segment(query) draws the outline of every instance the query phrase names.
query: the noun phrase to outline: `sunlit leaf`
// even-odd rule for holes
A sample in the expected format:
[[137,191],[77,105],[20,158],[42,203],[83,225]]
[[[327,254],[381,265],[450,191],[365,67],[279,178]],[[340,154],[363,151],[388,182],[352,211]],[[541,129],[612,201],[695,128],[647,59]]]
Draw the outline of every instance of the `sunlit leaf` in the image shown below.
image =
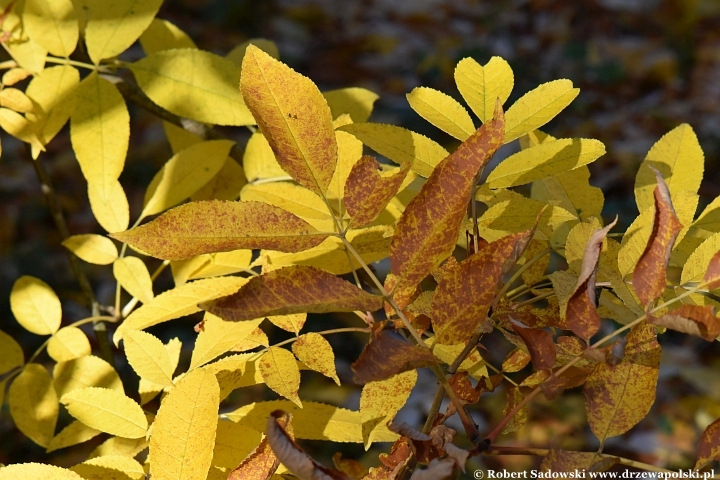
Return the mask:
[[367,451],[373,441],[381,441],[377,436],[381,428],[393,419],[395,415],[406,402],[417,380],[418,375],[416,370],[410,370],[385,380],[376,382],[370,382],[363,387],[360,399],[360,415],[362,419],[362,438]]
[[72,416],[89,426],[107,433],[128,438],[137,438],[144,437],[148,427],[148,423],[141,407],[131,399],[116,390],[94,387],[87,387],[74,390],[63,395],[60,400]]
[[34,110],[33,104],[30,98],[23,92],[15,88],[7,88],[7,87],[0,90],[0,106],[5,107],[20,113],[28,113]]
[[25,275],[16,280],[10,294],[10,306],[13,314],[20,325],[27,330],[38,335],[51,335],[57,331],[61,322],[62,314],[60,301],[50,286],[38,278]]
[[[462,141],[466,140],[476,129],[469,115],[463,106],[450,96],[432,88],[422,87],[416,87],[406,96],[411,108],[427,121],[446,133]],[[494,100],[492,105],[494,109]]]
[[[167,387],[153,383],[141,377],[138,388],[138,392],[140,395],[140,404],[144,405],[154,398]],[[163,345],[170,360],[170,367],[171,377],[177,368],[179,362],[182,346],[182,342],[176,337],[175,337]]]
[[113,263],[113,275],[120,285],[124,289],[133,296],[137,298],[143,303],[148,303],[154,296],[151,277],[144,262],[137,257],[126,256],[118,259]]
[[228,157],[216,175],[212,178],[202,187],[190,196],[192,201],[209,200],[236,200],[241,190],[246,183],[245,174],[243,169],[234,158]]
[[129,223],[129,206],[127,198],[123,189],[118,181],[115,180],[106,185],[91,183],[88,184],[88,195],[91,208],[96,219],[101,226],[107,231],[111,233],[120,232],[126,229]]
[[309,368],[333,379],[337,385],[340,385],[340,381],[337,375],[335,365],[335,356],[332,348],[330,344],[322,335],[312,332],[300,336],[292,345],[292,350],[296,357]]
[[292,401],[299,406],[302,407],[301,401],[298,395],[298,391],[300,384],[300,373],[294,355],[287,350],[277,347],[270,347],[262,356],[258,361],[257,367],[263,378],[267,386],[280,395]]
[[227,480],[265,480],[272,477],[278,468],[280,463],[269,443],[266,435],[255,447],[227,476]]
[[51,358],[57,362],[64,362],[76,359],[91,354],[91,347],[88,339],[85,333],[77,327],[68,326],[57,331],[50,340],[47,347],[47,351]]
[[243,167],[247,180],[250,182],[260,179],[281,177],[282,178],[287,178],[287,173],[280,167],[270,146],[264,135],[260,131],[255,131],[247,142],[243,156]]
[[173,369],[171,363],[170,358],[164,346],[160,340],[154,336],[141,330],[132,330],[128,329],[123,336],[125,353],[127,357],[128,362],[140,377],[158,385],[169,386],[173,386],[172,377]]
[[75,49],[78,40],[79,28],[75,10],[71,0],[30,0],[25,2],[23,12],[23,25],[28,36],[41,45],[51,54],[62,57],[68,57]]
[[45,145],[49,143],[66,123],[75,108],[77,100],[75,94],[75,89],[79,83],[79,71],[73,67],[68,65],[60,65],[44,69],[39,75],[35,75],[28,85],[25,93],[41,107],[41,111],[36,110],[27,118],[35,123],[35,130],[41,144]]
[[91,355],[87,355],[70,361],[57,363],[53,369],[53,384],[58,396],[61,397],[65,394],[75,390],[87,387],[100,387],[113,389],[121,393],[123,392],[123,385],[118,374],[112,366],[104,360],[98,357]]
[[21,478],[24,480],[85,480],[81,476],[69,470],[57,466],[39,463],[25,463],[21,464],[17,464],[0,467],[0,480],[16,480]]
[[375,101],[379,98],[379,95],[367,89],[356,87],[352,87],[322,92],[325,99],[330,107],[332,118],[335,119],[342,114],[349,114],[354,123],[366,122],[372,112]]
[[147,56],[160,51],[179,48],[196,48],[196,45],[188,35],[175,25],[165,19],[154,18],[139,38],[140,43]]
[[702,242],[690,256],[683,267],[681,278],[681,283],[685,284],[689,282],[697,282],[701,281],[708,270],[711,261],[720,249],[720,233],[716,233]]
[[101,431],[87,426],[81,422],[74,420],[57,434],[52,439],[48,444],[46,452],[49,453],[56,450],[83,443],[95,437],[101,433]]
[[335,231],[335,225],[333,218],[326,204],[321,197],[309,190],[296,184],[288,182],[275,182],[266,184],[248,185],[240,192],[241,201],[258,201],[273,205],[293,214],[305,221],[320,231]]
[[206,311],[202,325],[202,329],[198,334],[192,354],[190,370],[194,369],[213,360],[220,355],[229,351],[242,340],[258,327],[263,320],[262,318],[250,321],[240,322],[228,322]]
[[493,56],[485,66],[480,65],[473,59],[468,57],[461,60],[456,66],[454,76],[457,87],[463,97],[478,118],[484,123],[492,119],[497,100],[504,104],[513,89],[514,81],[513,71],[507,62],[500,57]]
[[43,447],[47,447],[53,437],[59,412],[58,397],[53,386],[52,380],[44,366],[36,363],[29,363],[10,385],[8,400],[11,415],[16,427],[25,435],[37,444]]
[[404,180],[410,167],[408,163],[402,164],[399,169],[394,170],[384,175],[381,172],[379,163],[372,156],[363,156],[353,167],[347,179],[345,187],[345,205],[349,214],[353,220],[353,226],[357,227],[364,226],[370,223],[384,210],[388,203],[396,194]]
[[141,464],[131,457],[118,455],[107,455],[93,458],[72,467],[71,470],[79,474],[86,480],[104,480],[112,478],[114,480],[145,480],[145,472]]
[[65,239],[61,243],[81,259],[89,263],[101,265],[106,265],[114,262],[118,256],[117,248],[111,240],[104,236],[92,234],[83,234],[79,235],[74,235]]

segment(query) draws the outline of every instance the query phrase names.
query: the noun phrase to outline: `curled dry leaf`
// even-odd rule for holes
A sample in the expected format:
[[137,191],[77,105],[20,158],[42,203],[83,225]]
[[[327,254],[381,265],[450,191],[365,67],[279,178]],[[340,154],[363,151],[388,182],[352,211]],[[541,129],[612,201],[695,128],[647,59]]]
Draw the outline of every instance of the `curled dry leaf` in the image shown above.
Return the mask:
[[404,423],[397,425],[394,424],[389,426],[391,430],[407,438],[410,442],[415,456],[420,463],[427,463],[446,455],[451,459],[460,470],[465,471],[465,464],[469,456],[469,452],[456,446],[451,443],[456,433],[455,430],[443,425],[435,425],[428,434],[423,433],[415,429]]
[[711,342],[720,335],[720,320],[716,315],[715,310],[713,306],[702,306],[686,304],[675,310],[665,314],[660,317],[649,317],[650,323],[668,328],[677,331],[701,337],[707,341]]
[[655,210],[652,231],[645,249],[638,262],[633,274],[633,286],[641,302],[647,306],[651,302],[660,297],[665,289],[667,280],[666,273],[668,263],[672,249],[678,234],[683,227],[675,212],[668,188],[660,172],[651,167],[649,167],[655,174],[657,181],[657,186],[654,191]]
[[318,268],[298,265],[282,268],[251,278],[249,282],[234,294],[201,305],[202,308],[223,319],[233,321],[248,320],[268,316],[308,312],[315,313],[365,311],[375,311],[382,307],[382,297],[368,293],[352,284]]
[[332,458],[335,468],[343,472],[352,480],[360,480],[369,473],[367,468],[361,463],[353,459],[344,459],[341,452],[336,452]]
[[153,256],[167,260],[181,260],[203,254],[257,248],[293,252],[303,251],[318,245],[329,236],[318,231],[304,220],[280,208],[265,203],[253,201],[237,202],[210,200],[188,203],[172,209],[146,224],[123,232],[112,234],[111,237]]
[[549,369],[553,367],[556,357],[556,347],[551,333],[547,331],[539,329],[528,328],[515,321],[512,325],[513,330],[518,334],[527,347],[534,367],[538,370]]
[[720,458],[720,419],[717,419],[708,426],[703,433],[698,448],[698,455],[696,463],[694,467],[697,470],[702,468],[710,462]]
[[[266,433],[268,442],[278,460],[292,473],[301,479],[316,480],[349,480],[349,477],[344,473],[338,470],[326,467],[318,463],[302,450],[288,433],[281,423],[283,418],[288,418],[284,411],[276,410],[271,415],[267,422]],[[288,419],[286,424],[291,423]]]
[[392,271],[400,277],[397,285],[401,290],[416,286],[435,266],[448,257],[455,245],[477,171],[486,164],[503,142],[505,123],[501,105],[497,102],[494,119],[486,123],[458,147],[456,151],[439,163],[417,195],[411,200],[397,224],[390,249],[390,259]]
[[600,326],[600,318],[596,309],[595,285],[597,269],[603,242],[610,229],[614,227],[617,222],[617,218],[613,222],[602,229],[594,231],[586,245],[580,273],[574,289],[567,302],[566,319],[571,331],[581,338],[587,341],[596,333]]
[[[265,480],[271,477],[275,472],[279,466],[280,462],[270,446],[268,437],[266,435],[251,453],[234,469],[230,473],[226,480]],[[277,419],[278,426],[283,429],[290,438],[294,438],[292,427],[289,421],[291,416],[287,415]]]
[[360,384],[387,379],[395,375],[406,371],[429,366],[436,362],[435,357],[429,349],[416,345],[412,345],[399,339],[392,337],[382,329],[382,323],[376,323],[369,344],[365,346],[360,356],[351,366],[355,381]]

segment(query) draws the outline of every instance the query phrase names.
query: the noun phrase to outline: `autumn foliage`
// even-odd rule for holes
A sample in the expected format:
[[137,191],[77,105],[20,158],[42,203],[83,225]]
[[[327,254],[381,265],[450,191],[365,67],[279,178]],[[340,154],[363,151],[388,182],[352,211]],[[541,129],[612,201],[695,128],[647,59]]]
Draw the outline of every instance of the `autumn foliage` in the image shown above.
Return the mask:
[[[704,157],[691,126],[680,124],[656,142],[637,172],[635,195],[640,214],[625,232],[609,235],[616,224],[602,221],[603,192],[590,185],[587,165],[605,154],[605,146],[595,139],[553,137],[539,130],[567,107],[580,92],[565,78],[542,84],[507,105],[515,80],[508,62],[493,56],[484,66],[469,57],[456,64],[455,81],[465,105],[441,91],[419,86],[406,96],[410,105],[423,119],[461,142],[451,153],[432,139],[398,126],[368,122],[377,95],[361,87],[321,92],[312,80],[284,65],[271,41],[255,40],[222,57],[200,49],[176,26],[155,17],[162,1],[28,0],[8,8],[3,17],[4,45],[12,57],[2,78],[0,129],[28,144],[35,160],[69,120],[73,151],[87,182],[87,196],[98,224],[107,234],[68,235],[63,241],[82,279],[83,262],[110,267],[118,285],[115,306],[98,305],[88,290],[93,316],[64,326],[60,300],[46,282],[26,275],[16,280],[9,298],[17,323],[48,341],[27,361],[17,340],[0,331],[0,403],[6,401],[16,428],[49,453],[103,436],[104,440],[87,459],[67,470],[38,462],[0,467],[0,479],[151,478],[155,480],[296,478],[391,480],[453,477],[478,455],[523,453],[522,446],[495,445],[499,436],[522,428],[529,403],[540,394],[551,402],[570,388],[583,388],[588,425],[602,446],[598,452],[566,451],[547,444],[543,470],[608,469],[620,465],[657,471],[659,467],[603,453],[605,440],[628,432],[646,416],[655,400],[661,352],[657,337],[672,329],[713,343],[720,333],[714,294],[720,286],[720,200],[716,199],[696,217]],[[119,177],[123,171],[132,129],[128,101],[160,117],[174,153],[147,187],[142,212],[132,214]],[[299,394],[301,371],[312,370],[341,385],[327,335],[366,334],[367,344],[350,368],[360,396],[358,411],[302,399]],[[320,464],[303,449],[303,440],[388,445],[373,466],[335,454],[333,466]],[[202,311],[188,369],[177,371],[183,345],[176,337],[165,342],[145,329]],[[434,398],[427,398],[424,424],[410,425],[393,421],[418,381],[418,369],[429,369],[438,383]],[[709,424],[696,451],[698,470],[720,457],[720,422]],[[472,406],[504,391],[504,408],[489,431],[478,428]],[[357,326],[332,325],[304,334],[308,315],[335,312],[354,314]],[[483,338],[496,330],[514,347],[499,368],[488,362]],[[232,391],[263,383],[281,399],[241,404],[226,401]],[[112,364],[115,354],[124,356],[140,380],[137,392],[128,390]],[[253,134],[244,146],[222,137],[212,125],[248,128]],[[518,140],[520,149],[486,172],[499,147]],[[116,58],[138,40],[147,56],[131,64]],[[169,266],[175,287],[157,294],[153,282]],[[270,323],[294,336],[272,345],[266,331]],[[101,349],[93,353],[83,325],[92,323]],[[63,410],[74,419],[58,432],[57,423]],[[391,272],[381,276],[375,263],[387,259]],[[520,384],[509,380],[507,373],[527,372]],[[147,270],[151,257],[163,260],[154,272]],[[456,414],[463,431],[445,425]],[[12,86],[30,78],[24,91]]]

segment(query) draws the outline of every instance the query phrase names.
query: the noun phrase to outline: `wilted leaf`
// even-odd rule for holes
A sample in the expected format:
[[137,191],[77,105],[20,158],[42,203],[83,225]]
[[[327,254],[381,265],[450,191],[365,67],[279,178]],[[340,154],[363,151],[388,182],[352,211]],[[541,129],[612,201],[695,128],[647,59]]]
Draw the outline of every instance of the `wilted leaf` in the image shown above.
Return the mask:
[[75,420],[61,430],[61,432],[54,436],[47,446],[47,453],[88,441],[103,432],[88,426],[79,421]]
[[502,104],[507,100],[512,90],[514,83],[513,71],[507,62],[500,57],[494,56],[483,67],[471,58],[463,58],[456,66],[454,76],[457,87],[464,99],[479,119],[484,123],[492,118],[497,100]]
[[366,345],[358,359],[351,365],[356,383],[363,384],[384,380],[406,371],[429,366],[436,363],[433,353],[427,348],[411,344],[391,336],[382,330],[381,324],[376,324],[379,328],[374,329],[370,343]]
[[57,362],[64,362],[76,359],[91,354],[91,347],[88,339],[85,333],[77,327],[68,326],[57,331],[50,340],[47,346],[47,351],[50,357]]
[[321,243],[329,235],[317,231],[305,221],[296,216],[277,207],[259,202],[231,202],[214,200],[194,202],[177,207],[168,211],[149,223],[121,233],[112,234],[112,237],[157,257],[172,260],[181,260],[201,254],[228,251],[246,248],[261,248],[293,252],[309,249]]
[[714,307],[685,304],[674,310],[659,317],[650,317],[649,322],[656,325],[662,326],[677,331],[701,337],[710,342],[716,339],[720,333],[720,320],[716,315]]
[[410,163],[413,171],[419,175],[428,178],[439,163],[448,156],[448,151],[432,140],[422,135],[397,126],[377,123],[355,123],[340,127],[339,130],[353,135],[364,144],[376,152],[399,164]]
[[237,321],[253,319],[265,316],[307,312],[316,313],[364,311],[375,311],[382,307],[382,297],[365,292],[352,284],[333,275],[313,267],[305,266],[290,266],[251,278],[246,285],[234,294],[203,305],[204,309],[226,320]]
[[94,387],[87,387],[74,390],[63,395],[60,400],[72,416],[91,427],[110,434],[130,438],[139,438],[145,436],[148,428],[148,423],[142,408],[134,401],[116,390]]
[[46,49],[51,54],[62,57],[68,57],[75,49],[78,39],[78,23],[75,10],[71,0],[30,0],[25,3],[23,11],[23,25],[27,35]]
[[114,262],[118,256],[118,252],[114,243],[109,239],[101,235],[89,234],[82,234],[69,237],[62,241],[62,245],[66,247],[81,259],[89,263],[101,265],[106,265]]
[[588,422],[593,432],[602,441],[609,437],[623,434],[645,417],[654,402],[661,350],[657,341],[654,327],[647,325],[638,325],[629,333],[624,357],[621,363],[615,366],[611,366],[605,363],[597,364],[588,378],[583,391],[586,397],[586,405]]
[[169,356],[162,342],[156,337],[144,331],[128,329],[124,333],[123,337],[125,353],[129,363],[138,376],[155,384],[166,386],[173,386],[172,376],[173,370]]
[[336,372],[334,353],[330,344],[322,335],[312,332],[300,336],[292,345],[292,350],[296,357],[309,368],[319,372],[328,377],[333,379],[337,385],[341,384]]
[[14,316],[20,325],[27,330],[38,335],[50,335],[56,332],[60,326],[62,315],[60,301],[49,285],[37,278],[25,275],[16,280],[10,294],[10,306]]
[[666,286],[667,276],[666,271],[672,249],[678,234],[683,227],[675,213],[668,189],[659,171],[653,169],[657,180],[657,186],[654,191],[655,205],[655,213],[652,232],[648,243],[634,270],[633,277],[633,286],[639,298],[643,304],[647,305],[662,295]]
[[551,369],[555,363],[556,355],[556,350],[552,334],[545,330],[524,327],[513,323],[512,328],[521,338],[527,347],[534,367],[537,370]]
[[211,465],[218,419],[219,397],[219,387],[214,374],[203,369],[196,369],[189,373],[177,383],[173,389],[163,400],[153,423],[153,431],[150,440],[150,456],[152,460],[151,470],[153,479],[160,480],[187,480],[206,477]]
[[337,161],[337,148],[330,110],[325,99],[312,81],[251,45],[247,50],[244,60],[240,85],[243,96],[275,154],[278,162],[297,182],[321,196],[325,193],[332,177]]
[[134,297],[138,298],[142,303],[146,304],[152,300],[154,296],[151,277],[145,263],[137,257],[131,257],[127,256],[117,259],[113,264],[113,275],[123,289],[124,289]]
[[43,447],[47,447],[53,437],[59,412],[58,399],[49,374],[43,365],[35,363],[28,363],[23,370],[14,380],[10,386],[8,397],[10,412],[17,428],[35,443]]
[[37,463],[26,463],[22,464],[17,464],[0,467],[0,480],[15,480],[19,479],[28,480],[84,480],[81,476],[69,470],[52,465]]
[[391,245],[390,256],[392,272],[401,277],[396,288],[403,289],[414,287],[438,264],[450,254],[455,245],[460,227],[470,198],[475,176],[480,168],[484,166],[501,145],[504,122],[501,109],[498,104],[494,120],[485,124],[457,148],[455,152],[440,163],[417,195],[410,202],[397,224]]
[[596,309],[595,286],[598,264],[604,240],[610,230],[617,224],[617,218],[603,229],[594,231],[586,245],[580,272],[574,289],[567,302],[566,315],[566,322],[572,331],[587,342],[596,333],[600,326],[600,318]]
[[[424,87],[416,87],[406,96],[411,108],[426,120],[441,130],[461,141],[466,140],[476,129],[471,118],[463,106],[450,96],[435,89]],[[494,109],[494,98],[491,102]]]
[[354,227],[360,227],[369,224],[384,210],[388,203],[397,193],[410,168],[410,163],[403,163],[397,171],[393,171],[390,175],[381,175],[380,166],[373,156],[364,156],[353,166],[344,188],[345,195],[344,200],[348,212],[352,218]]
[[297,363],[293,354],[285,349],[277,347],[270,347],[262,356],[258,361],[257,367],[267,386],[280,395],[292,401],[299,406],[302,407],[301,401],[298,395],[298,391],[300,384],[300,373]]
[[719,458],[720,456],[720,420],[719,418],[706,427],[701,437],[697,452],[697,460],[694,467],[695,471],[701,469],[710,462]]
[[703,280],[706,284],[706,288],[710,290],[720,287],[720,250],[711,258],[706,270]]
[[360,399],[360,413],[362,420],[362,438],[367,451],[373,441],[379,441],[378,434],[387,423],[393,419],[395,415],[406,402],[417,380],[418,375],[416,370],[411,370],[392,377],[386,380],[368,383],[363,387]]

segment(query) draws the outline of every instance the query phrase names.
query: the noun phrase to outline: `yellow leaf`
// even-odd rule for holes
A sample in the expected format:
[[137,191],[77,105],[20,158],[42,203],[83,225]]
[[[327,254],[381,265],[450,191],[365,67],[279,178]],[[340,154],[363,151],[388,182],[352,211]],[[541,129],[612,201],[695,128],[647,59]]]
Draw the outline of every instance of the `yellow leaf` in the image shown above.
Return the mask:
[[233,293],[248,281],[248,279],[237,277],[218,277],[191,282],[162,293],[130,314],[114,334],[113,341],[117,344],[126,330],[141,330],[160,323],[194,313],[200,310],[197,304]]
[[253,330],[259,326],[263,319],[259,319],[240,322],[232,322],[226,321],[206,311],[203,321],[203,327],[197,337],[192,355],[190,371],[213,360],[220,355],[229,351],[239,342],[247,337]]
[[180,203],[194,193],[216,175],[222,167],[234,142],[227,140],[210,140],[193,145],[177,153],[169,160],[165,164],[155,176],[148,187],[145,197],[145,204],[140,217],[157,214]]
[[412,109],[422,117],[436,127],[461,141],[465,140],[476,130],[472,120],[463,106],[450,96],[432,88],[422,87],[415,87],[406,97]]
[[[155,384],[145,379],[141,378],[139,384],[138,391],[141,400],[140,404],[144,405],[154,398],[158,394],[166,388],[161,385]],[[182,347],[182,342],[176,337],[163,345],[170,359],[171,373],[175,371],[179,362],[180,355]]]
[[32,112],[34,107],[29,97],[23,92],[15,88],[3,88],[0,92],[0,106],[5,107],[20,113],[25,113]]
[[257,368],[268,387],[280,395],[292,401],[298,406],[302,407],[301,401],[298,395],[298,391],[300,384],[300,372],[296,361],[294,355],[287,350],[276,347],[270,347],[262,356],[258,361]]
[[41,364],[31,363],[26,365],[22,372],[16,377],[10,386],[8,398],[11,414],[17,428],[24,434],[40,446],[46,447],[53,438],[59,411],[58,402],[58,397],[53,387],[52,379],[46,369]]
[[262,329],[258,327],[250,333],[247,337],[236,344],[231,350],[233,352],[244,352],[255,349],[260,346],[269,346],[269,341],[267,336]]
[[123,385],[117,373],[111,365],[98,357],[92,355],[88,355],[70,361],[57,363],[53,370],[53,384],[58,396],[62,397],[65,394],[81,388],[90,387],[101,387],[113,389],[121,393],[123,392]]
[[279,315],[271,316],[267,316],[268,320],[276,326],[282,329],[297,335],[304,325],[307,319],[307,313],[298,313],[296,314]]
[[108,238],[100,235],[92,234],[82,234],[69,237],[62,241],[62,245],[66,247],[81,259],[89,263],[101,265],[107,265],[113,263],[118,257],[118,252],[114,243]]
[[81,422],[75,420],[68,425],[49,442],[46,452],[49,453],[53,451],[71,446],[88,441],[101,433],[99,430],[89,427]]
[[172,123],[163,120],[163,127],[172,151],[175,154],[191,146],[202,142],[203,140],[200,136]]
[[[224,415],[237,424],[251,428],[259,432],[264,432],[270,413],[275,410],[282,410],[293,415],[292,422],[296,439],[318,440],[359,443],[363,442],[362,424],[363,420],[360,412],[315,402],[303,402],[302,409],[287,399],[252,403]],[[384,442],[391,442],[398,438],[398,435],[390,431],[384,424],[379,424],[375,433],[375,441]]]
[[154,296],[151,277],[144,262],[137,257],[124,257],[116,260],[113,264],[113,274],[122,288],[145,304],[151,301]]
[[212,461],[213,467],[221,468],[225,470],[225,480],[230,471],[239,465],[255,448],[261,440],[261,433],[247,426],[230,421],[221,419],[218,423],[217,431]]
[[8,52],[18,64],[21,67],[34,74],[38,74],[43,71],[47,55],[47,50],[31,38],[24,37],[21,39],[15,36],[7,43]]
[[337,202],[331,202],[334,208],[337,204],[337,212],[342,215],[342,201],[344,198],[344,192],[345,184],[353,166],[361,158],[363,150],[363,144],[354,136],[348,133],[336,130],[335,134],[338,147],[338,161],[334,173],[325,196],[330,200],[337,200]]
[[49,356],[57,362],[64,362],[76,359],[91,354],[91,347],[88,339],[84,332],[76,327],[68,326],[57,331],[51,338],[48,344],[47,349]]
[[366,122],[372,112],[375,101],[380,97],[377,94],[367,89],[356,87],[352,87],[322,92],[331,110],[332,119],[336,119],[343,114],[348,114],[351,118],[353,122]]
[[681,276],[681,283],[685,284],[689,282],[698,282],[702,281],[711,259],[720,249],[720,233],[716,233],[703,241],[697,249],[690,255],[683,268]]
[[129,222],[129,204],[123,188],[117,180],[114,180],[105,185],[96,183],[88,183],[88,195],[91,208],[96,219],[100,225],[109,233],[121,232],[127,229]]
[[360,413],[362,421],[362,437],[366,451],[374,441],[381,441],[378,435],[386,424],[394,418],[396,413],[403,407],[416,383],[418,375],[417,370],[411,370],[396,375],[386,380],[367,383],[363,388],[360,399]]
[[186,375],[163,400],[154,422],[150,445],[151,471],[153,480],[183,480],[206,478],[211,465],[218,421],[219,389],[217,381],[213,373],[202,369],[196,369]]
[[477,117],[484,123],[493,118],[497,98],[503,105],[508,98],[514,85],[514,78],[512,70],[508,63],[500,57],[493,56],[485,66],[481,66],[472,58],[463,58],[456,66],[454,76],[458,89],[465,100]]
[[[494,241],[510,233],[517,233],[531,228],[535,223],[540,212],[547,204],[534,200],[526,198],[518,194],[514,193],[507,198],[494,204],[480,217],[479,222],[481,236],[488,241]],[[558,206],[548,206],[538,222],[538,231],[542,233],[548,238],[552,234],[552,230],[563,223],[577,220],[573,214]]]
[[20,325],[30,332],[40,335],[50,335],[56,332],[60,326],[62,315],[60,301],[49,285],[37,278],[29,276],[21,276],[14,284],[10,296],[10,304],[13,314]]
[[0,376],[24,364],[24,354],[22,348],[15,340],[13,337],[0,330]]
[[191,201],[208,200],[234,200],[238,199],[240,191],[246,183],[245,174],[243,169],[233,158],[227,157],[221,168],[213,178],[209,180],[206,184],[191,195]]
[[88,54],[95,64],[99,64],[100,60],[116,56],[124,51],[133,44],[148,27],[157,13],[163,0],[85,0],[85,5],[88,15],[85,31],[85,38]]
[[227,252],[222,252],[211,254],[206,254],[209,261],[204,263],[198,268],[191,273],[189,279],[193,279],[218,276],[226,275],[249,270],[252,257],[252,250],[244,249]]
[[148,424],[142,408],[134,401],[116,390],[94,387],[87,387],[74,390],[63,395],[60,400],[71,415],[88,426],[110,434],[128,438],[140,438],[146,435]]
[[256,185],[247,185],[242,189],[240,196],[242,201],[258,201],[279,207],[301,218],[320,231],[334,231],[335,227],[333,219],[324,200],[311,191],[298,185],[287,182],[278,182]]
[[160,51],[179,48],[197,48],[194,42],[188,35],[175,25],[165,19],[154,18],[149,26],[142,34],[139,39],[141,45],[147,56]]
[[242,43],[233,48],[225,57],[226,59],[230,60],[239,66],[241,66],[247,49],[249,45],[253,45],[260,49],[275,59],[279,59],[279,51],[275,43],[269,40],[261,38],[253,38]]
[[256,362],[262,355],[262,353],[248,353],[243,354],[228,356],[204,367],[204,369],[215,374],[220,386],[220,400],[225,399],[233,390],[247,386],[265,383],[259,371],[255,368]]
[[88,457],[89,459],[109,455],[120,455],[132,457],[136,456],[141,451],[148,447],[148,443],[145,438],[130,439],[126,438],[113,436],[104,442],[91,452]]
[[297,358],[311,369],[319,372],[335,381],[337,385],[340,385],[340,381],[337,375],[335,367],[335,357],[331,345],[323,336],[316,333],[308,333],[299,337],[292,345],[292,349]]
[[26,463],[22,464],[17,464],[0,467],[0,480],[16,480],[20,479],[25,480],[84,480],[81,476],[69,470],[52,465],[36,463]]
[[246,177],[249,182],[253,182],[259,179],[274,178],[289,179],[288,175],[279,165],[271,148],[264,135],[258,131],[251,136],[246,145],[243,157],[243,165]]
[[589,182],[590,172],[586,165],[579,168],[537,181],[532,183],[532,198],[557,206],[577,215],[579,219],[583,220],[593,217],[599,217],[604,203],[604,196],[601,189],[591,186]]
[[[461,364],[458,368],[458,371],[467,371],[470,376],[477,380],[484,376],[489,379],[489,374],[485,362],[477,351],[473,351]],[[436,343],[432,346],[434,356],[450,366],[464,349],[464,344],[448,345]],[[426,343],[431,344],[433,339],[427,339]]]
[[240,85],[243,97],[276,156],[278,162],[298,183],[322,196],[326,191],[334,172],[337,161],[337,147],[329,107],[315,84],[309,79],[291,69],[280,61],[274,59],[257,47],[249,45],[243,61]]
[[78,103],[71,117],[71,135],[72,145],[84,176],[90,184],[96,184],[104,193],[103,197],[109,196],[105,190],[109,189],[112,182],[118,179],[123,169],[128,148],[130,131],[128,110],[123,97],[114,85],[93,72],[77,86],[76,95],[83,100]]
[[240,68],[232,62],[209,52],[186,48],[160,51],[129,65],[141,89],[158,105],[179,116],[217,125],[252,125],[255,121],[247,108],[237,87],[240,76]]
[[491,172],[486,181],[490,188],[504,188],[521,185],[569,171],[592,162],[605,153],[605,148],[602,142],[592,139],[561,139],[540,144],[521,151],[505,159]]
[[432,140],[422,135],[398,126],[375,123],[358,123],[342,126],[339,130],[350,133],[370,148],[396,163],[411,162],[412,170],[425,178],[429,177],[436,165],[450,154],[444,148]]
[[543,126],[569,105],[579,93],[579,89],[573,88],[571,80],[560,79],[542,84],[524,95],[513,104],[505,113],[506,126],[504,143],[507,143]]
[[[285,253],[273,251],[262,251],[268,255],[270,263],[277,266],[294,265],[306,265],[313,266],[337,275],[348,273],[361,267],[353,257],[349,260],[343,241],[336,237],[329,237],[319,245],[311,249],[296,253]],[[389,249],[394,227],[381,225],[360,229],[352,229],[347,232],[347,239],[353,246],[367,264],[375,262],[387,257],[389,253]]]
[[638,170],[635,182],[635,194],[638,210],[641,212],[654,205],[653,191],[657,183],[654,172],[648,167],[656,168],[662,175],[673,197],[678,193],[685,190],[697,193],[703,177],[704,163],[704,154],[696,136],[691,126],[687,124],[682,124],[666,134],[653,145]]
[[67,122],[75,108],[77,100],[75,93],[75,89],[79,83],[79,73],[74,67],[67,65],[61,65],[44,69],[40,74],[34,76],[26,90],[26,94],[41,107],[41,111],[35,111],[27,117],[35,123],[37,134],[41,143],[46,146]]
[[169,355],[161,341],[154,336],[141,330],[126,330],[123,337],[125,345],[125,352],[128,362],[140,377],[158,385],[167,386],[173,386],[172,377],[173,370]]
[[87,480],[144,480],[146,475],[142,465],[132,458],[127,456],[115,455],[107,455],[93,458],[75,466],[70,469]]
[[62,57],[68,57],[75,49],[79,34],[79,28],[75,10],[71,0],[27,0],[23,12],[23,22],[27,35],[42,46],[51,54]]
[[[581,267],[584,256],[586,246],[590,238],[596,230],[602,228],[602,226],[597,218],[594,217],[586,221],[576,224],[569,231],[566,242],[564,252],[569,269],[577,275],[581,272]],[[607,238],[603,238],[603,250],[607,250]]]
[[2,84],[5,86],[12,86],[29,77],[32,74],[26,70],[22,68],[16,67],[8,70],[3,74],[2,79]]
[[9,134],[24,142],[33,144],[39,142],[33,125],[24,117],[13,110],[2,107],[0,109],[0,128]]

